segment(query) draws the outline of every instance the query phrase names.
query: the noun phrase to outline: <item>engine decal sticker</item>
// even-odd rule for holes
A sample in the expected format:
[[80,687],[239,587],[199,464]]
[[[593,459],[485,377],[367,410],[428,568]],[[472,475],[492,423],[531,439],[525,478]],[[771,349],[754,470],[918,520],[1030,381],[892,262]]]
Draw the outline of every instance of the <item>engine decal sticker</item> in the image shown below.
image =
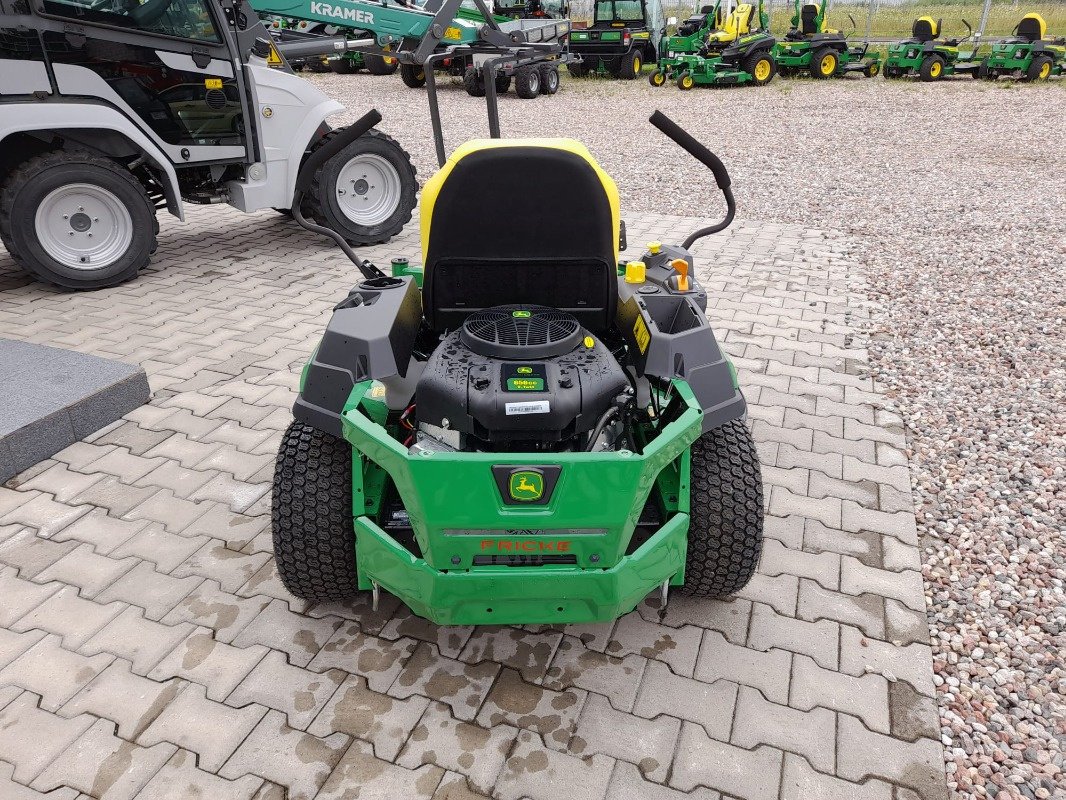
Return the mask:
[[505,404],[505,411],[506,415],[543,414],[550,413],[550,402],[546,400],[542,401],[520,402],[509,402]]

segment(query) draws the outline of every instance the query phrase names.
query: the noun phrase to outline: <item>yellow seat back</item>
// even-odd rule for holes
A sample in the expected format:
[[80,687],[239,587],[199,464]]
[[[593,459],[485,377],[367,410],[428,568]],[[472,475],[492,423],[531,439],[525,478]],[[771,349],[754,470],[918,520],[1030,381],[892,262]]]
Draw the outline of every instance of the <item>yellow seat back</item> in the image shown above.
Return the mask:
[[712,32],[707,39],[711,43],[725,43],[735,41],[738,37],[750,32],[751,22],[753,15],[754,8],[751,4],[743,3],[737,6],[728,16],[720,29]]

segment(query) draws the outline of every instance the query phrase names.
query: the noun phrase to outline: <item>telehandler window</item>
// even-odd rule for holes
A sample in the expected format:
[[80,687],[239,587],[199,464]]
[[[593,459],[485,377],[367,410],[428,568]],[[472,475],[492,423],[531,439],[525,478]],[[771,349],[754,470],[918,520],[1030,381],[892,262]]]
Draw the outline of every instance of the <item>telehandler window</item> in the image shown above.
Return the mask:
[[46,14],[69,18],[84,23],[93,23],[138,30],[149,33],[217,43],[221,41],[205,0],[89,0],[45,0],[44,9]]

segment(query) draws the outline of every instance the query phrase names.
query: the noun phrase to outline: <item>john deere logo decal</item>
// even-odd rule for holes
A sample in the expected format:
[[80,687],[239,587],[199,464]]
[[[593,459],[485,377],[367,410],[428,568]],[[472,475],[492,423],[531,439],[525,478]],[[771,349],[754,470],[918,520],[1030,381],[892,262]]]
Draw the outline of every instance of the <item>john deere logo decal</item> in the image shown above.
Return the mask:
[[521,502],[535,502],[543,496],[544,490],[543,476],[537,472],[527,471],[512,473],[509,480],[509,494],[513,500]]
[[513,318],[531,318],[531,312],[527,310],[514,310],[512,313]]
[[556,465],[495,465],[490,469],[504,505],[519,505],[544,506],[550,501],[560,476],[562,466]]

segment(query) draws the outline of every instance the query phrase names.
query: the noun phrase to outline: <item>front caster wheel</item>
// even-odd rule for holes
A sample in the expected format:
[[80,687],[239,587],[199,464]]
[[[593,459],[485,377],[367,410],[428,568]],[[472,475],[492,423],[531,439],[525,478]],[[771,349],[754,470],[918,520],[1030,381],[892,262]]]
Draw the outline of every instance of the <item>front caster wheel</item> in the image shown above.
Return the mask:
[[744,421],[735,420],[704,434],[693,444],[691,452],[691,514],[685,580],[682,590],[687,594],[704,597],[723,597],[737,592],[749,582],[755,571],[761,554],[763,535],[763,492],[759,462],[753,438]]
[[352,516],[352,450],[347,442],[296,421],[285,432],[276,460],[271,513],[274,555],[279,576],[286,589],[298,598],[313,601],[346,600],[358,593],[355,546],[356,542]]

